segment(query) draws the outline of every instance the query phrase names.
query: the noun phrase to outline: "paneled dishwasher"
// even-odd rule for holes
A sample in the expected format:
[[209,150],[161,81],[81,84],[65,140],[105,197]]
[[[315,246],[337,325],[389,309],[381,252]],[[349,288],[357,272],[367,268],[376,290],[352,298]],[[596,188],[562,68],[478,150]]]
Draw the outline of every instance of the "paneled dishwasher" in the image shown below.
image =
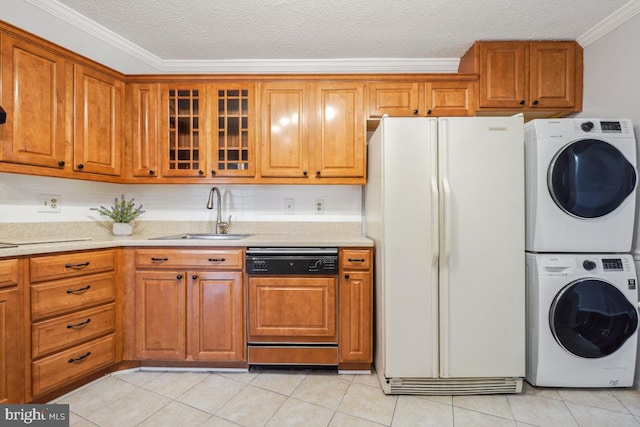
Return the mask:
[[282,247],[249,247],[246,252],[248,307],[248,354],[249,364],[277,365],[338,365],[337,305],[338,261],[338,248]]

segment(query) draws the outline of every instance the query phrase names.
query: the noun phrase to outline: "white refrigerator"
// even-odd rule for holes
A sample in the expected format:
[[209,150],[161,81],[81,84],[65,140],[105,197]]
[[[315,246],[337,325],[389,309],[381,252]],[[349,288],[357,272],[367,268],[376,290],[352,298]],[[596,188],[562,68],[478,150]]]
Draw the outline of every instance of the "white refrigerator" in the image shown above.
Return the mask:
[[523,117],[418,118],[383,118],[368,142],[368,180],[364,192],[364,233],[375,241],[375,368],[386,394],[476,394],[521,392],[525,369],[525,333],[524,160]]

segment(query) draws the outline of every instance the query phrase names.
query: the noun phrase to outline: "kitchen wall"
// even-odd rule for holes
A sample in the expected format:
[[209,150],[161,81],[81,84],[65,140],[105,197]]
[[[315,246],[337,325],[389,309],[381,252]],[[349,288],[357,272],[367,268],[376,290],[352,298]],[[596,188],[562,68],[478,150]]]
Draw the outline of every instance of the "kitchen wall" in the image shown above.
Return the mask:
[[[638,48],[638,40],[640,40],[640,13],[584,48],[584,97],[583,112],[578,116],[583,117],[615,117],[628,118],[633,121],[637,141],[640,134],[640,56]],[[636,215],[636,225],[634,251],[638,254],[634,257],[640,261],[640,227],[638,223],[640,215]],[[636,372],[635,387],[640,389],[640,357],[636,363]],[[638,207],[640,207],[640,192],[638,192]],[[637,269],[640,263],[636,262]]]
[[583,112],[578,116],[585,117],[621,117],[633,119],[636,136],[640,128],[640,54],[638,48],[638,42],[640,38],[640,13],[584,48],[584,95]]
[[[113,203],[114,198],[124,193],[127,199],[135,197],[137,204],[142,203],[146,212],[140,220],[177,221],[207,221],[215,218],[216,209],[210,210],[205,208],[212,185],[197,184],[187,185],[125,185],[4,173],[0,173],[0,223],[29,222],[58,222],[93,221],[102,219],[90,208]],[[361,222],[361,186],[279,185],[220,185],[223,201],[223,219],[232,214],[232,221],[345,222]],[[38,194],[60,195],[60,212],[39,212]],[[293,213],[285,208],[285,199],[294,199]],[[316,200],[322,200],[324,209],[322,213],[315,213]]]

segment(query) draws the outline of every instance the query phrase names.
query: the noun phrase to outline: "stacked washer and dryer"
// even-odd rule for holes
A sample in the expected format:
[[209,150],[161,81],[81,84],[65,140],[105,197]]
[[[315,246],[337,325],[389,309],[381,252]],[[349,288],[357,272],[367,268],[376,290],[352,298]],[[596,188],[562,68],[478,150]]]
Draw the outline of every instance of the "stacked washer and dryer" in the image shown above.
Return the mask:
[[585,119],[534,119],[525,125],[526,187],[526,236],[527,338],[526,379],[535,386],[572,387],[625,387],[633,385],[638,341],[638,295],[636,270],[631,252],[636,208],[636,143],[631,120]]

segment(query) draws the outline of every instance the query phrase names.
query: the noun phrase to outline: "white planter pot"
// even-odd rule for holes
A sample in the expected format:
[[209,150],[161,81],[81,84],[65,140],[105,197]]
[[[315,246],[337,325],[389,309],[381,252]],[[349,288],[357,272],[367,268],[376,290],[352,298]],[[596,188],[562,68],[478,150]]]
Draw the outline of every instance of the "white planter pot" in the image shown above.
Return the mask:
[[113,235],[120,236],[124,236],[131,235],[133,232],[133,228],[132,224],[128,223],[113,223],[112,232]]

